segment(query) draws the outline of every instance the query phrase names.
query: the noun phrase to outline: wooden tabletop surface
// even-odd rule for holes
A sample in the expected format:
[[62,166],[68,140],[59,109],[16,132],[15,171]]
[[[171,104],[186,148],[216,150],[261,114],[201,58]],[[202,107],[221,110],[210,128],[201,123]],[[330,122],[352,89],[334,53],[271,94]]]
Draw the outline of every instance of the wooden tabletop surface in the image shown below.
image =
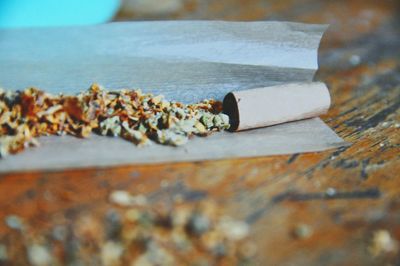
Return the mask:
[[[400,260],[400,187],[400,3],[395,0],[342,0],[330,1],[308,0],[273,0],[269,1],[253,0],[225,0],[215,1],[185,0],[178,10],[162,15],[121,12],[116,20],[131,18],[145,19],[164,18],[182,19],[273,20],[286,20],[311,23],[327,23],[331,25],[323,39],[320,50],[320,67],[316,79],[327,82],[333,99],[333,107],[322,119],[352,146],[323,152],[259,158],[166,164],[147,166],[128,166],[103,169],[94,169],[8,174],[0,174],[0,244],[14,238],[14,230],[3,221],[12,214],[18,216],[38,232],[45,232],[57,223],[73,223],[81,213],[91,212],[100,220],[110,208],[116,208],[107,200],[111,191],[123,189],[134,194],[159,196],[153,197],[155,201],[164,201],[180,195],[186,201],[193,202],[206,199],[213,199],[222,210],[233,217],[247,221],[251,225],[250,236],[258,247],[257,257],[258,265],[398,265]],[[373,250],[378,232],[383,232],[386,240]],[[299,227],[307,232],[299,233]]]

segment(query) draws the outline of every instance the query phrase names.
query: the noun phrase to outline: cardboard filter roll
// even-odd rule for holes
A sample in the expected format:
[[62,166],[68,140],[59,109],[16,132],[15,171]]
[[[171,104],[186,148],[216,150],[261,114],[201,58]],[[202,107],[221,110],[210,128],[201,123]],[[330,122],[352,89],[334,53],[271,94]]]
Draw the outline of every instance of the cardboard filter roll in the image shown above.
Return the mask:
[[306,83],[293,83],[275,86],[247,90],[230,92],[225,97],[223,101],[223,112],[229,116],[231,125],[230,131],[237,131],[268,126],[298,120],[314,117],[326,113],[330,106],[331,101],[329,91],[326,85],[320,82],[310,82]]

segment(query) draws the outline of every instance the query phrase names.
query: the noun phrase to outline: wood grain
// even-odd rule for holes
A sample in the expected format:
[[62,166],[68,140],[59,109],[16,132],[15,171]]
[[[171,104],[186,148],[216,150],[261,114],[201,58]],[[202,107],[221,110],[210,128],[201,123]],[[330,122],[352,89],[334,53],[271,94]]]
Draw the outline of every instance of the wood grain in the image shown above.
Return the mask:
[[[323,118],[338,134],[354,145],[333,151],[287,156],[278,156],[252,159],[226,160],[192,163],[162,164],[153,166],[130,166],[102,169],[73,170],[62,172],[35,172],[0,176],[0,221],[12,213],[21,216],[40,232],[58,223],[72,223],[82,212],[91,212],[100,218],[111,206],[107,200],[108,193],[116,188],[151,196],[154,201],[165,201],[179,194],[186,200],[215,199],[226,212],[236,217],[245,219],[252,225],[251,234],[259,246],[259,265],[395,265],[399,263],[399,253],[387,253],[374,257],[367,251],[373,232],[379,229],[386,229],[395,239],[400,240],[400,188],[399,184],[400,160],[400,28],[399,7],[396,1],[321,1],[313,0],[291,1],[251,1],[226,0],[214,1],[201,10],[195,9],[201,2],[191,1],[190,9],[172,16],[176,18],[266,19],[284,19],[316,23],[332,23],[321,45],[320,69],[316,79],[326,82],[330,88],[334,107]],[[293,238],[293,231],[300,222],[312,227],[313,233],[308,239]],[[0,222],[0,239],[11,237],[12,230]]]

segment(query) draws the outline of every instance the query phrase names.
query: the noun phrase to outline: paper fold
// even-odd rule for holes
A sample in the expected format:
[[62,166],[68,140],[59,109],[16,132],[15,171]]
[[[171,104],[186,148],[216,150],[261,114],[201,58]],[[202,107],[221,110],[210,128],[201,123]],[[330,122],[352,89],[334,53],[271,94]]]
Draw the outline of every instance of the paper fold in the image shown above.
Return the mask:
[[77,93],[89,87],[91,83],[96,82],[108,88],[118,89],[135,87],[158,94],[162,92],[167,98],[188,103],[213,97],[221,100],[229,91],[275,85],[290,82],[311,81],[318,66],[318,46],[326,26],[283,22],[166,21],[158,22],[130,22],[114,23],[94,26],[76,27],[0,30],[0,87],[20,90],[33,85],[49,92]]

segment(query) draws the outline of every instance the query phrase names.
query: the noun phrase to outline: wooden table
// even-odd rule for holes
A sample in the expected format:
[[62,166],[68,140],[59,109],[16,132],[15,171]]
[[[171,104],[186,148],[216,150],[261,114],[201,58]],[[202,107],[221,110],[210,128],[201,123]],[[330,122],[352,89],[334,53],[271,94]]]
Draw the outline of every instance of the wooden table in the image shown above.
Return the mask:
[[[258,245],[258,259],[261,265],[397,265],[400,261],[397,249],[375,255],[368,251],[375,231],[386,230],[392,238],[400,241],[400,23],[400,4],[396,1],[343,0],[331,1],[307,0],[298,1],[284,0],[267,1],[255,0],[193,1],[186,0],[181,10],[164,16],[168,18],[201,18],[239,20],[254,20],[269,19],[332,24],[323,39],[320,51],[320,68],[316,79],[325,81],[330,88],[334,106],[323,118],[339,135],[353,145],[325,152],[256,158],[187,163],[164,164],[149,166],[129,166],[110,168],[12,174],[0,175],[0,240],[11,236],[12,231],[3,221],[6,216],[12,214],[20,216],[39,232],[51,227],[57,222],[71,223],[83,212],[89,211],[101,218],[112,206],[107,199],[111,191],[121,189],[145,195],[158,193],[162,199],[174,197],[178,193],[188,200],[214,199],[226,213],[251,223],[251,236]],[[313,233],[306,237],[294,237],[293,233],[300,224],[306,225]],[[126,19],[129,15],[121,13],[116,19]],[[129,18],[144,18],[139,13]]]

